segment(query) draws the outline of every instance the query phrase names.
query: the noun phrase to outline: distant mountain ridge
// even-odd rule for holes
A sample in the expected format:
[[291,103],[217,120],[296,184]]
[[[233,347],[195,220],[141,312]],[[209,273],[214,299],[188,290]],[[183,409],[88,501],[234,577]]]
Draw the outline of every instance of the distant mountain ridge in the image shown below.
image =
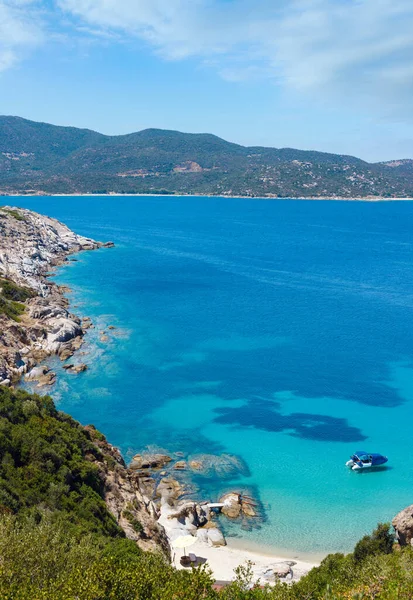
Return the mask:
[[19,117],[0,116],[0,193],[162,193],[258,196],[271,197],[413,197],[413,160],[407,159],[376,163],[368,163],[356,157],[288,148],[246,147],[226,141],[212,134],[198,134],[156,129],[149,129],[125,135],[109,136],[86,129],[58,126],[30,121]]

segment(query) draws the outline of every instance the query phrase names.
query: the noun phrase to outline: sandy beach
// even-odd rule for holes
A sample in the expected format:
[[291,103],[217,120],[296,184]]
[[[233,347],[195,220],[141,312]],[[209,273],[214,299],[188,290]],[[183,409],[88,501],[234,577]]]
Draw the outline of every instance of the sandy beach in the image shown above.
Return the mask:
[[[241,539],[232,540],[224,538],[217,521],[210,521],[205,529],[197,529],[183,513],[182,508],[194,503],[183,503],[173,506],[165,499],[161,502],[161,508],[159,522],[164,528],[169,541],[172,553],[172,563],[177,569],[190,568],[190,566],[182,566],[180,561],[181,557],[190,553],[196,557],[196,565],[206,564],[211,570],[216,581],[232,581],[235,577],[234,570],[250,561],[253,573],[253,582],[273,583],[279,579],[283,581],[297,581],[320,562],[315,559],[303,560],[297,557],[291,558],[280,552],[272,553],[270,549],[251,548],[245,548]],[[185,550],[175,548],[174,541],[182,536],[192,536],[194,542]],[[210,534],[214,531],[214,535]]]
[[[274,568],[280,571],[287,570],[290,566],[290,573],[286,576],[280,579],[280,581],[296,581],[306,574],[319,563],[315,562],[308,562],[296,559],[288,559],[282,556],[272,555],[248,550],[232,546],[230,540],[227,546],[215,547],[211,547],[202,542],[198,541],[186,551],[195,554],[198,560],[198,564],[202,564],[206,563],[211,569],[217,581],[231,581],[235,578],[234,569],[241,565],[245,565],[247,561],[251,561],[254,575],[253,580],[255,583],[259,580],[263,583],[272,583]],[[183,569],[180,563],[180,559],[183,554],[183,550],[175,550],[173,564],[179,569]]]

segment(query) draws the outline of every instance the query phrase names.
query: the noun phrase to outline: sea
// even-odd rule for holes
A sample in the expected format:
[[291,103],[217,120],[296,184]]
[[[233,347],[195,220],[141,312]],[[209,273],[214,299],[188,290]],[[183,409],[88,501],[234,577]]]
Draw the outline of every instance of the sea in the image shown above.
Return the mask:
[[[88,363],[88,371],[77,376],[65,372],[56,358],[48,362],[58,370],[58,383],[49,391],[59,407],[84,424],[94,423],[122,452],[127,461],[141,450],[162,451],[188,459],[206,454],[236,456],[243,467],[221,477],[215,470],[192,479],[194,494],[216,502],[223,491],[238,490],[257,499],[263,518],[237,523],[221,519],[230,543],[300,557],[319,557],[331,552],[346,552],[379,522],[389,522],[398,511],[413,502],[413,201],[374,202],[237,199],[201,197],[76,197],[14,197],[1,202],[23,207],[60,219],[79,234],[115,243],[115,248],[81,253],[57,271],[55,281],[70,286],[71,309],[78,315],[91,317],[96,327],[87,332],[85,345],[74,360]],[[360,449],[389,456],[387,467],[376,471],[355,473],[344,466],[350,454]]]

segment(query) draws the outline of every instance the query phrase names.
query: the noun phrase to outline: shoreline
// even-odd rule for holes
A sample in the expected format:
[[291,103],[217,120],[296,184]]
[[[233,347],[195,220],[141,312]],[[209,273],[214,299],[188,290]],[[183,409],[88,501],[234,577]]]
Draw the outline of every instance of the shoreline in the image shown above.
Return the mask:
[[[252,549],[235,544],[229,540],[226,546],[214,547],[208,546],[198,541],[189,548],[187,552],[194,554],[197,558],[197,564],[205,564],[212,570],[215,580],[227,582],[235,578],[234,570],[240,566],[245,566],[250,562],[253,574],[252,583],[273,583],[277,580],[287,582],[295,582],[319,565],[320,560],[304,560],[295,556],[285,555],[281,552],[260,551],[256,548]],[[174,550],[172,563],[177,569],[182,570],[187,568],[180,565],[180,559],[183,555],[183,550]],[[285,568],[285,575],[274,578],[272,574],[277,571],[281,573]]]
[[[58,356],[63,363],[73,356],[80,348],[89,325],[86,319],[81,320],[78,316],[70,312],[70,303],[65,294],[67,288],[54,282],[50,278],[56,268],[68,261],[70,256],[79,252],[112,247],[112,242],[102,243],[76,234],[59,221],[26,209],[10,206],[0,208],[2,231],[0,247],[0,276],[2,280],[9,280],[17,289],[16,294],[24,294],[19,305],[26,308],[14,318],[5,313],[0,313],[1,334],[0,355],[0,385],[9,387],[18,383],[22,378],[37,383],[39,388],[53,385],[57,375],[44,363],[49,357]],[[73,374],[86,370],[87,365],[71,365]],[[16,327],[20,329],[16,336]]]
[[[69,352],[71,356],[80,347],[85,330],[80,319],[68,311],[70,302],[65,293],[65,286],[59,286],[49,279],[51,268],[64,264],[67,256],[84,250],[97,249],[106,245],[75,234],[56,221],[24,209],[18,209],[25,220],[11,221],[12,226],[25,229],[29,219],[36,219],[36,225],[44,227],[50,223],[55,227],[63,228],[57,239],[64,239],[68,246],[62,249],[59,245],[50,248],[47,256],[27,273],[23,267],[28,243],[13,249],[15,258],[19,257],[12,275],[16,279],[43,291],[35,298],[43,298],[42,308],[45,312],[45,317],[40,316],[41,326],[55,331],[58,324],[58,337],[53,338],[53,345],[49,349],[50,335],[44,339],[37,339],[38,355],[29,358],[30,350],[26,351],[24,347],[19,347],[19,352],[26,357],[23,365],[19,367],[19,372],[14,371],[15,376],[28,376],[30,380],[48,386],[55,382],[55,373],[40,371],[38,365],[43,365],[48,356],[57,355],[63,360],[62,351]],[[190,551],[196,552],[202,561],[206,561],[213,572],[216,580],[230,581],[234,576],[234,569],[251,561],[253,565],[254,581],[263,580],[264,575],[274,578],[274,569],[287,573],[279,577],[286,581],[296,581],[318,564],[319,557],[311,556],[304,557],[298,553],[269,548],[256,547],[244,540],[229,538],[227,545],[217,546],[198,540]],[[159,519],[155,520],[163,525],[168,536],[168,524]],[[9,385],[18,382],[3,377],[3,385],[9,381]],[[179,563],[180,555],[176,554],[175,567],[182,568]],[[29,327],[28,317],[21,322],[24,327]],[[78,341],[78,348],[71,345],[75,336]],[[74,323],[76,337],[69,328]],[[47,318],[51,312],[54,319],[49,323]],[[128,528],[128,523],[121,523],[124,529]],[[28,303],[29,310],[33,310],[33,305]],[[7,214],[7,218],[16,219],[12,215]],[[33,239],[37,244],[37,236]],[[6,210],[16,210],[12,207]],[[38,318],[33,314],[32,319]],[[175,551],[171,548],[172,556]]]
[[8,193],[6,194],[0,193],[0,197],[7,198],[26,198],[89,197],[130,197],[183,198],[208,198],[231,199],[268,200],[291,201],[332,201],[355,202],[400,202],[413,201],[413,197],[353,197],[331,196],[309,196],[305,197],[301,196],[293,197],[263,196],[222,195],[208,194],[163,194],[147,193],[127,194],[114,192],[105,194],[83,193],[62,193],[58,194],[40,193],[33,194],[17,193]]
[[264,557],[272,557],[276,556],[279,560],[292,560],[306,564],[318,565],[331,552],[309,552],[277,547],[277,546],[264,545],[260,543],[251,541],[241,537],[227,537],[227,545],[234,550],[242,552],[249,552]]

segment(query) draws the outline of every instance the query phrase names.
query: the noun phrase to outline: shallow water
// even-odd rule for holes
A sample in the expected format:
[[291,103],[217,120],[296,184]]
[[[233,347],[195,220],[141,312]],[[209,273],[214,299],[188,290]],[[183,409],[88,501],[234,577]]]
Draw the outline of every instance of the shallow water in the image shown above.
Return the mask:
[[[215,500],[222,489],[252,489],[260,497],[266,512],[266,525],[247,533],[232,525],[227,531],[252,545],[269,546],[300,554],[347,550],[380,520],[390,520],[397,511],[412,502],[413,456],[410,451],[413,388],[412,334],[413,282],[412,253],[413,202],[384,203],[284,201],[196,198],[13,198],[7,202],[57,217],[79,233],[116,243],[116,248],[82,254],[60,270],[57,280],[70,286],[73,312],[92,317],[97,327],[88,333],[84,359],[91,368],[79,377],[62,372],[53,394],[60,407],[85,424],[92,422],[128,457],[148,445],[191,454],[228,452],[242,456],[249,469],[235,480],[224,482],[215,478],[198,481],[203,496]],[[355,474],[343,467],[348,455],[360,447],[390,455],[389,468],[376,472]],[[99,331],[106,331],[110,341],[101,343]]]

